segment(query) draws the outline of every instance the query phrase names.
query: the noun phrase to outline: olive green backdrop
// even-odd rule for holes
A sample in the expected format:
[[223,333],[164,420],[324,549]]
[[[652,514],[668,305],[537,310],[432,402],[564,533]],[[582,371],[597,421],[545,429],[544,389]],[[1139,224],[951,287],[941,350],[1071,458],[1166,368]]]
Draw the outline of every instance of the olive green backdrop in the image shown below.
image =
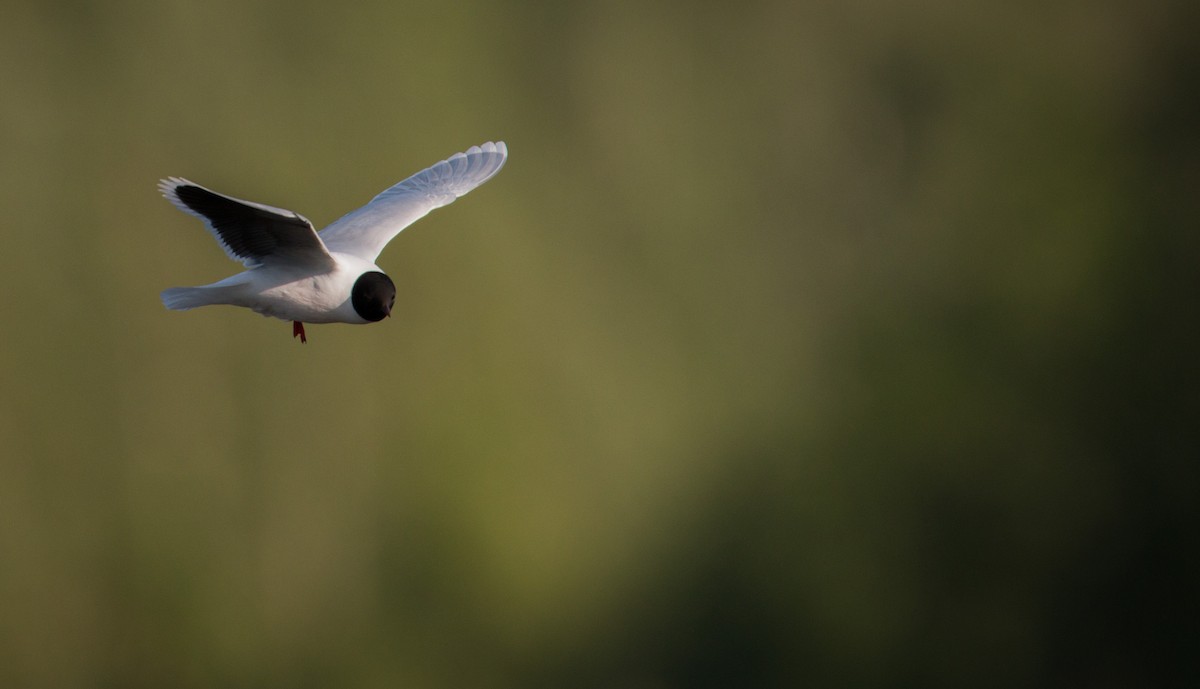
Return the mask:
[[[1194,3],[692,2],[7,2],[0,30],[0,687],[447,687],[1150,686],[1165,677],[1186,685],[1197,665],[1197,367],[1198,13]],[[159,177],[178,174],[233,195],[296,210],[321,227],[407,175],[471,145],[501,138],[512,152],[506,169],[486,185],[400,234],[379,259],[400,290],[393,318],[374,326],[312,326],[303,347],[285,323],[227,307],[168,313],[157,300],[164,287],[212,282],[237,270],[197,221],[174,210],[154,189]]]

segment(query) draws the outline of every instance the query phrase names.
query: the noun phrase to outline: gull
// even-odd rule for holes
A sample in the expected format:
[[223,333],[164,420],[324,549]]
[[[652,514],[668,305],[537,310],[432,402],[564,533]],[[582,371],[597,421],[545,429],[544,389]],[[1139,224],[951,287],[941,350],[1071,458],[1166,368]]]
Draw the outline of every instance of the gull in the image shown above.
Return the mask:
[[380,321],[391,314],[397,292],[393,281],[374,263],[384,248],[399,232],[433,210],[449,204],[490,179],[505,165],[508,149],[503,141],[485,143],[454,155],[390,187],[364,205],[317,232],[309,220],[295,212],[224,195],[180,177],[161,179],[158,190],[177,208],[202,220],[230,258],[243,264],[247,270],[205,286],[166,288],[160,296],[167,309],[184,310],[211,305],[229,305],[248,308],[262,315],[293,321],[293,336],[306,343],[304,324],[333,323],[366,324]]

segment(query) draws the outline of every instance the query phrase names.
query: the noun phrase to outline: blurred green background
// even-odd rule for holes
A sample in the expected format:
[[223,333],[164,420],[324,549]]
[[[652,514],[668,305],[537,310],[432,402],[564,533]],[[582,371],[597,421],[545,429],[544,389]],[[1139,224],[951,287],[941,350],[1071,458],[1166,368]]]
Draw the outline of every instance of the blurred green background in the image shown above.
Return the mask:
[[[1198,675],[1197,340],[1200,18],[1195,2],[1000,3],[827,1],[509,3],[130,1],[5,2],[0,23],[0,204],[5,214],[0,290],[0,687],[410,687],[1185,686]],[[180,174],[229,194],[297,210],[321,227],[408,175],[472,144],[505,139],[512,158],[495,180],[402,233],[379,258],[400,289],[394,318],[373,327],[312,326],[302,347],[287,324],[228,307],[169,313],[157,300],[163,287],[207,283],[238,271],[200,225],[158,197],[157,179]]]

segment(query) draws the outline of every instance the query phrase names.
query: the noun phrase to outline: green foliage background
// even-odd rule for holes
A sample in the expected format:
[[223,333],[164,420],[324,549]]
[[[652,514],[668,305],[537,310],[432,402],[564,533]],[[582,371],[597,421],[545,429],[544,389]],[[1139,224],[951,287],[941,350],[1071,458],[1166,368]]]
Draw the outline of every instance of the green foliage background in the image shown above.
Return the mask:
[[[795,2],[258,2],[216,0],[8,2],[0,22],[0,325],[0,687],[451,687],[1142,686],[1197,678],[1197,369],[1195,350],[1200,166],[1196,3]],[[298,210],[321,227],[404,176],[490,138],[509,142],[510,164],[495,180],[403,233],[379,259],[401,290],[393,320],[372,327],[314,326],[301,347],[286,324],[228,308],[168,313],[156,297],[165,286],[207,283],[237,271],[198,223],[158,197],[156,179],[179,174],[233,195]]]

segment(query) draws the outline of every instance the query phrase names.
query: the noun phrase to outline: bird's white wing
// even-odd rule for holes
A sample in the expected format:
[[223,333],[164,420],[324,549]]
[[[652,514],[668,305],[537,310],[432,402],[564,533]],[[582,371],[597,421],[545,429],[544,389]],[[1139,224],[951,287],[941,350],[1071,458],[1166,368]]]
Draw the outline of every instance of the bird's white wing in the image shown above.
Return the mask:
[[159,188],[165,198],[181,210],[202,219],[230,258],[252,268],[267,263],[302,265],[321,268],[333,268],[334,260],[308,220],[292,211],[238,199],[218,193],[182,178],[172,177],[160,181]]
[[340,218],[318,234],[330,251],[348,253],[373,262],[392,238],[406,227],[435,209],[447,205],[488,180],[501,169],[508,157],[505,142],[489,142],[452,156],[412,176],[382,192],[366,205]]

